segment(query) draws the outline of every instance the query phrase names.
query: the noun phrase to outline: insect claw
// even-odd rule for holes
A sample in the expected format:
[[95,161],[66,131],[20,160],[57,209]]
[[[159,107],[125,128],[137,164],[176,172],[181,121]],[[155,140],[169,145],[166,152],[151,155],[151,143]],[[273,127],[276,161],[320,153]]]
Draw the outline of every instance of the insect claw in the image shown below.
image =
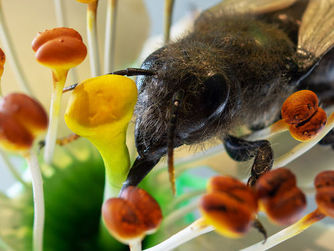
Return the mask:
[[76,84],[73,84],[67,87],[63,88],[63,93],[74,90],[78,84],[79,83],[74,83]]
[[264,237],[263,244],[266,242],[267,238],[267,232],[262,223],[257,219],[255,219],[252,224],[252,226],[260,232],[263,236]]

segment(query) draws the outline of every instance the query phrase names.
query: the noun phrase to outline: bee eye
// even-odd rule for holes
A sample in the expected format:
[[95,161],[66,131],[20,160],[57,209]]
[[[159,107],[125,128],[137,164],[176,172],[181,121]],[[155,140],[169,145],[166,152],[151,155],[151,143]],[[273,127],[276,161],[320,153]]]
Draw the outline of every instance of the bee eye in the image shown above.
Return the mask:
[[204,104],[205,109],[208,114],[210,119],[219,114],[223,111],[226,105],[229,95],[230,88],[225,79],[221,74],[215,74],[207,79],[204,83],[205,89],[202,95],[204,99],[202,104]]

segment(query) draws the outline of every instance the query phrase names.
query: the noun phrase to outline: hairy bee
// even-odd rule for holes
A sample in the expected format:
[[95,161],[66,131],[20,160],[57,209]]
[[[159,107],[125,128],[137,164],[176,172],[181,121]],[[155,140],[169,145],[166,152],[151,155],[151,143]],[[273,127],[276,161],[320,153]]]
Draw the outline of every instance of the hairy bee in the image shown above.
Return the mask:
[[[311,87],[321,95],[321,90],[326,89],[333,90],[333,76],[334,64],[332,47],[334,43],[334,0],[227,0],[202,13],[196,21],[192,32],[176,42],[170,43],[154,52],[141,65],[148,73],[137,78],[139,96],[136,108],[136,119],[135,136],[138,155],[123,186],[137,185],[167,152],[172,157],[172,149],[182,145],[202,142],[213,137],[217,137],[225,141],[225,146],[232,157],[237,160],[245,160],[255,156],[255,164],[258,151],[262,154],[260,159],[267,158],[266,163],[253,167],[251,175],[255,178],[272,166],[272,152],[268,141],[247,142],[229,135],[239,126],[246,126],[250,129],[264,127],[278,119],[281,105],[288,96],[302,86],[306,88]],[[326,95],[329,100],[334,96]]]

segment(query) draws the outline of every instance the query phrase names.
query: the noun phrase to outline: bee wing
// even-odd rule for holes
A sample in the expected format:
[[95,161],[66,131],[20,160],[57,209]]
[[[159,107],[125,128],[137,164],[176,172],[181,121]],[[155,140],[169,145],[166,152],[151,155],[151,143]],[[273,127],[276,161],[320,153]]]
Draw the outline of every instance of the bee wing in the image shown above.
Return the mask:
[[303,15],[302,19],[302,23],[299,31],[298,42],[298,51],[301,55],[306,52],[311,53],[314,58],[313,60],[308,60],[303,67],[307,68],[316,62],[333,47],[334,43],[334,0],[311,0],[308,5]]
[[213,12],[224,12],[225,15],[250,14],[254,14],[254,15],[267,13],[275,11],[286,8],[290,6],[299,0],[223,0],[222,2],[211,8],[209,10]]

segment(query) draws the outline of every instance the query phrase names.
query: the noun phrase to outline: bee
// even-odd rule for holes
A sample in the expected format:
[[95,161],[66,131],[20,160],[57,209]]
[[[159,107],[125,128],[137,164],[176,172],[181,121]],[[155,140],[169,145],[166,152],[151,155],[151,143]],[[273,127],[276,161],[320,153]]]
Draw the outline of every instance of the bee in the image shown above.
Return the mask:
[[273,154],[269,141],[263,140],[252,142],[233,136],[233,131],[242,125],[254,130],[265,127],[279,119],[280,108],[286,98],[301,87],[315,90],[322,97],[328,101],[334,99],[325,90],[333,90],[334,52],[332,48],[334,44],[334,0],[226,0],[203,12],[195,22],[193,30],[177,41],[167,44],[150,55],[141,66],[142,71],[136,81],[139,94],[135,112],[135,139],[138,155],[123,186],[137,185],[159,161],[167,153],[172,183],[173,179],[173,149],[182,145],[192,145],[216,137],[222,140],[229,155],[236,160],[244,161],[254,157],[254,162],[249,183],[253,184],[260,175],[271,168],[273,160]]

